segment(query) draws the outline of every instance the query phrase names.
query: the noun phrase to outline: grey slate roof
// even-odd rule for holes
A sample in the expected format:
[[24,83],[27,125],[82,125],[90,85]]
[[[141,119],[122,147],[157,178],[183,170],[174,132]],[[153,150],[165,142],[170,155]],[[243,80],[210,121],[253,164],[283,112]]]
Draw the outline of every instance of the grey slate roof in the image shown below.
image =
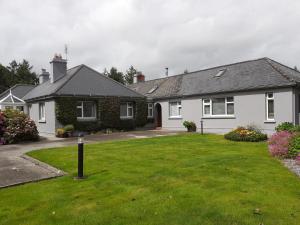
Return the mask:
[[34,85],[18,84],[14,85],[14,86],[9,89],[8,89],[0,94],[0,100],[5,97],[10,93],[10,89],[11,89],[12,94],[17,97],[21,99],[30,91],[35,87]]
[[[214,94],[219,93],[271,88],[293,86],[300,82],[300,73],[269,58],[260,58],[262,59],[251,60],[202,70],[189,73],[172,76],[159,79],[151,80],[130,85],[130,88],[152,99],[179,97],[198,95]],[[225,70],[225,72],[219,77],[214,76],[221,70]],[[152,93],[147,93],[156,85],[159,87]]]
[[49,97],[60,96],[108,96],[131,97],[145,97],[138,93],[119,83],[105,76],[85,65],[80,65],[75,67],[68,70],[65,76],[64,76],[52,84],[49,80],[41,84],[36,87],[22,98],[26,101],[36,100],[36,99]]

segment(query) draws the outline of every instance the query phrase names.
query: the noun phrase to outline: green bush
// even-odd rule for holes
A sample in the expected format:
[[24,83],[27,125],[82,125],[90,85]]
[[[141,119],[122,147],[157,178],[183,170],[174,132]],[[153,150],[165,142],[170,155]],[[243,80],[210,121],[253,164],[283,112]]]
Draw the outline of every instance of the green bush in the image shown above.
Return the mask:
[[64,128],[58,128],[56,131],[56,137],[63,138],[65,138],[67,136],[65,131]]
[[5,130],[3,136],[4,142],[7,144],[15,143],[23,141],[35,141],[39,139],[39,136],[38,131],[36,125],[33,120],[32,120],[25,114],[24,113],[17,110],[6,110],[4,111],[5,121]]
[[224,135],[225,139],[226,139],[234,141],[254,142],[255,142],[268,140],[267,139],[267,135],[258,130],[250,130],[244,127],[238,127],[237,129],[233,130],[228,133]]
[[282,131],[287,131],[291,132],[295,129],[295,125],[294,127],[293,123],[289,122],[284,122],[282,123],[277,126],[276,127],[275,129],[277,132]]
[[76,109],[77,111],[77,100],[74,98],[69,97],[67,98],[57,98],[56,101],[56,108],[55,106],[56,116],[57,120],[63,125],[71,124],[75,124],[77,120]]
[[98,121],[78,121],[75,126],[76,130],[79,131],[93,132],[100,131],[102,128],[101,123]]
[[68,126],[67,124],[64,128],[65,132],[74,132],[75,128],[74,129],[74,125],[70,124]]
[[288,151],[288,156],[289,158],[293,158],[297,157],[300,152],[300,134],[297,134],[293,136],[290,141]]
[[197,129],[196,124],[192,121],[185,121],[184,120],[183,125],[186,129],[187,127],[187,131],[190,132],[195,132]]
[[130,131],[128,130],[133,130],[137,127],[136,126],[135,120],[131,119],[125,119],[120,121],[120,125],[119,129],[121,130]]

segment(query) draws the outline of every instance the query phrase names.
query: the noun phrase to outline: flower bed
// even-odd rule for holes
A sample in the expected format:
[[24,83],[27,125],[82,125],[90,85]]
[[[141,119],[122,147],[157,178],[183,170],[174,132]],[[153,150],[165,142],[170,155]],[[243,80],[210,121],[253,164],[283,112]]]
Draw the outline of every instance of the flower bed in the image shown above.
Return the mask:
[[246,127],[239,127],[235,129],[224,135],[225,138],[229,140],[235,141],[254,142],[262,141],[267,140],[267,135],[262,133],[261,131],[256,128],[250,127],[244,128]]

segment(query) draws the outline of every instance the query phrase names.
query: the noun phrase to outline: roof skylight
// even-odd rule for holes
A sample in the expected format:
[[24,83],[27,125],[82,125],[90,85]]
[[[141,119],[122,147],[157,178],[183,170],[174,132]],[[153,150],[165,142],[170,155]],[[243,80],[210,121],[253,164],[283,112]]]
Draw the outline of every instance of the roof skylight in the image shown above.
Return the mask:
[[156,84],[154,87],[147,92],[147,94],[150,94],[154,92],[158,87]]
[[226,69],[221,69],[223,70],[219,70],[217,74],[213,76],[215,77],[219,77],[223,75],[226,71]]

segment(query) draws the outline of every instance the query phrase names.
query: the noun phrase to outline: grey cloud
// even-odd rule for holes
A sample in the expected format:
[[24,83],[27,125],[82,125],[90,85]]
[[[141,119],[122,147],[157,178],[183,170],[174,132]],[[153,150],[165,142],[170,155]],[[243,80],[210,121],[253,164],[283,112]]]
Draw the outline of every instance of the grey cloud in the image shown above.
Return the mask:
[[86,64],[100,71],[107,67],[115,66],[123,71],[132,65],[143,71],[148,79],[163,76],[165,66],[169,67],[171,74],[181,73],[185,69],[191,71],[222,64],[267,56],[291,66],[300,65],[299,59],[300,51],[299,38],[300,2],[293,0],[282,1],[276,0],[257,0],[249,1],[227,0],[213,0],[209,1],[199,0],[156,0],[152,1],[140,0],[106,0],[102,1],[92,0],[81,1],[55,0],[36,1],[32,0],[0,0],[0,31],[0,63],[6,64],[13,59],[28,59],[38,72],[42,67],[49,67],[48,62],[55,52],[63,52],[65,42],[69,47],[69,66],[74,66],[78,64]]

